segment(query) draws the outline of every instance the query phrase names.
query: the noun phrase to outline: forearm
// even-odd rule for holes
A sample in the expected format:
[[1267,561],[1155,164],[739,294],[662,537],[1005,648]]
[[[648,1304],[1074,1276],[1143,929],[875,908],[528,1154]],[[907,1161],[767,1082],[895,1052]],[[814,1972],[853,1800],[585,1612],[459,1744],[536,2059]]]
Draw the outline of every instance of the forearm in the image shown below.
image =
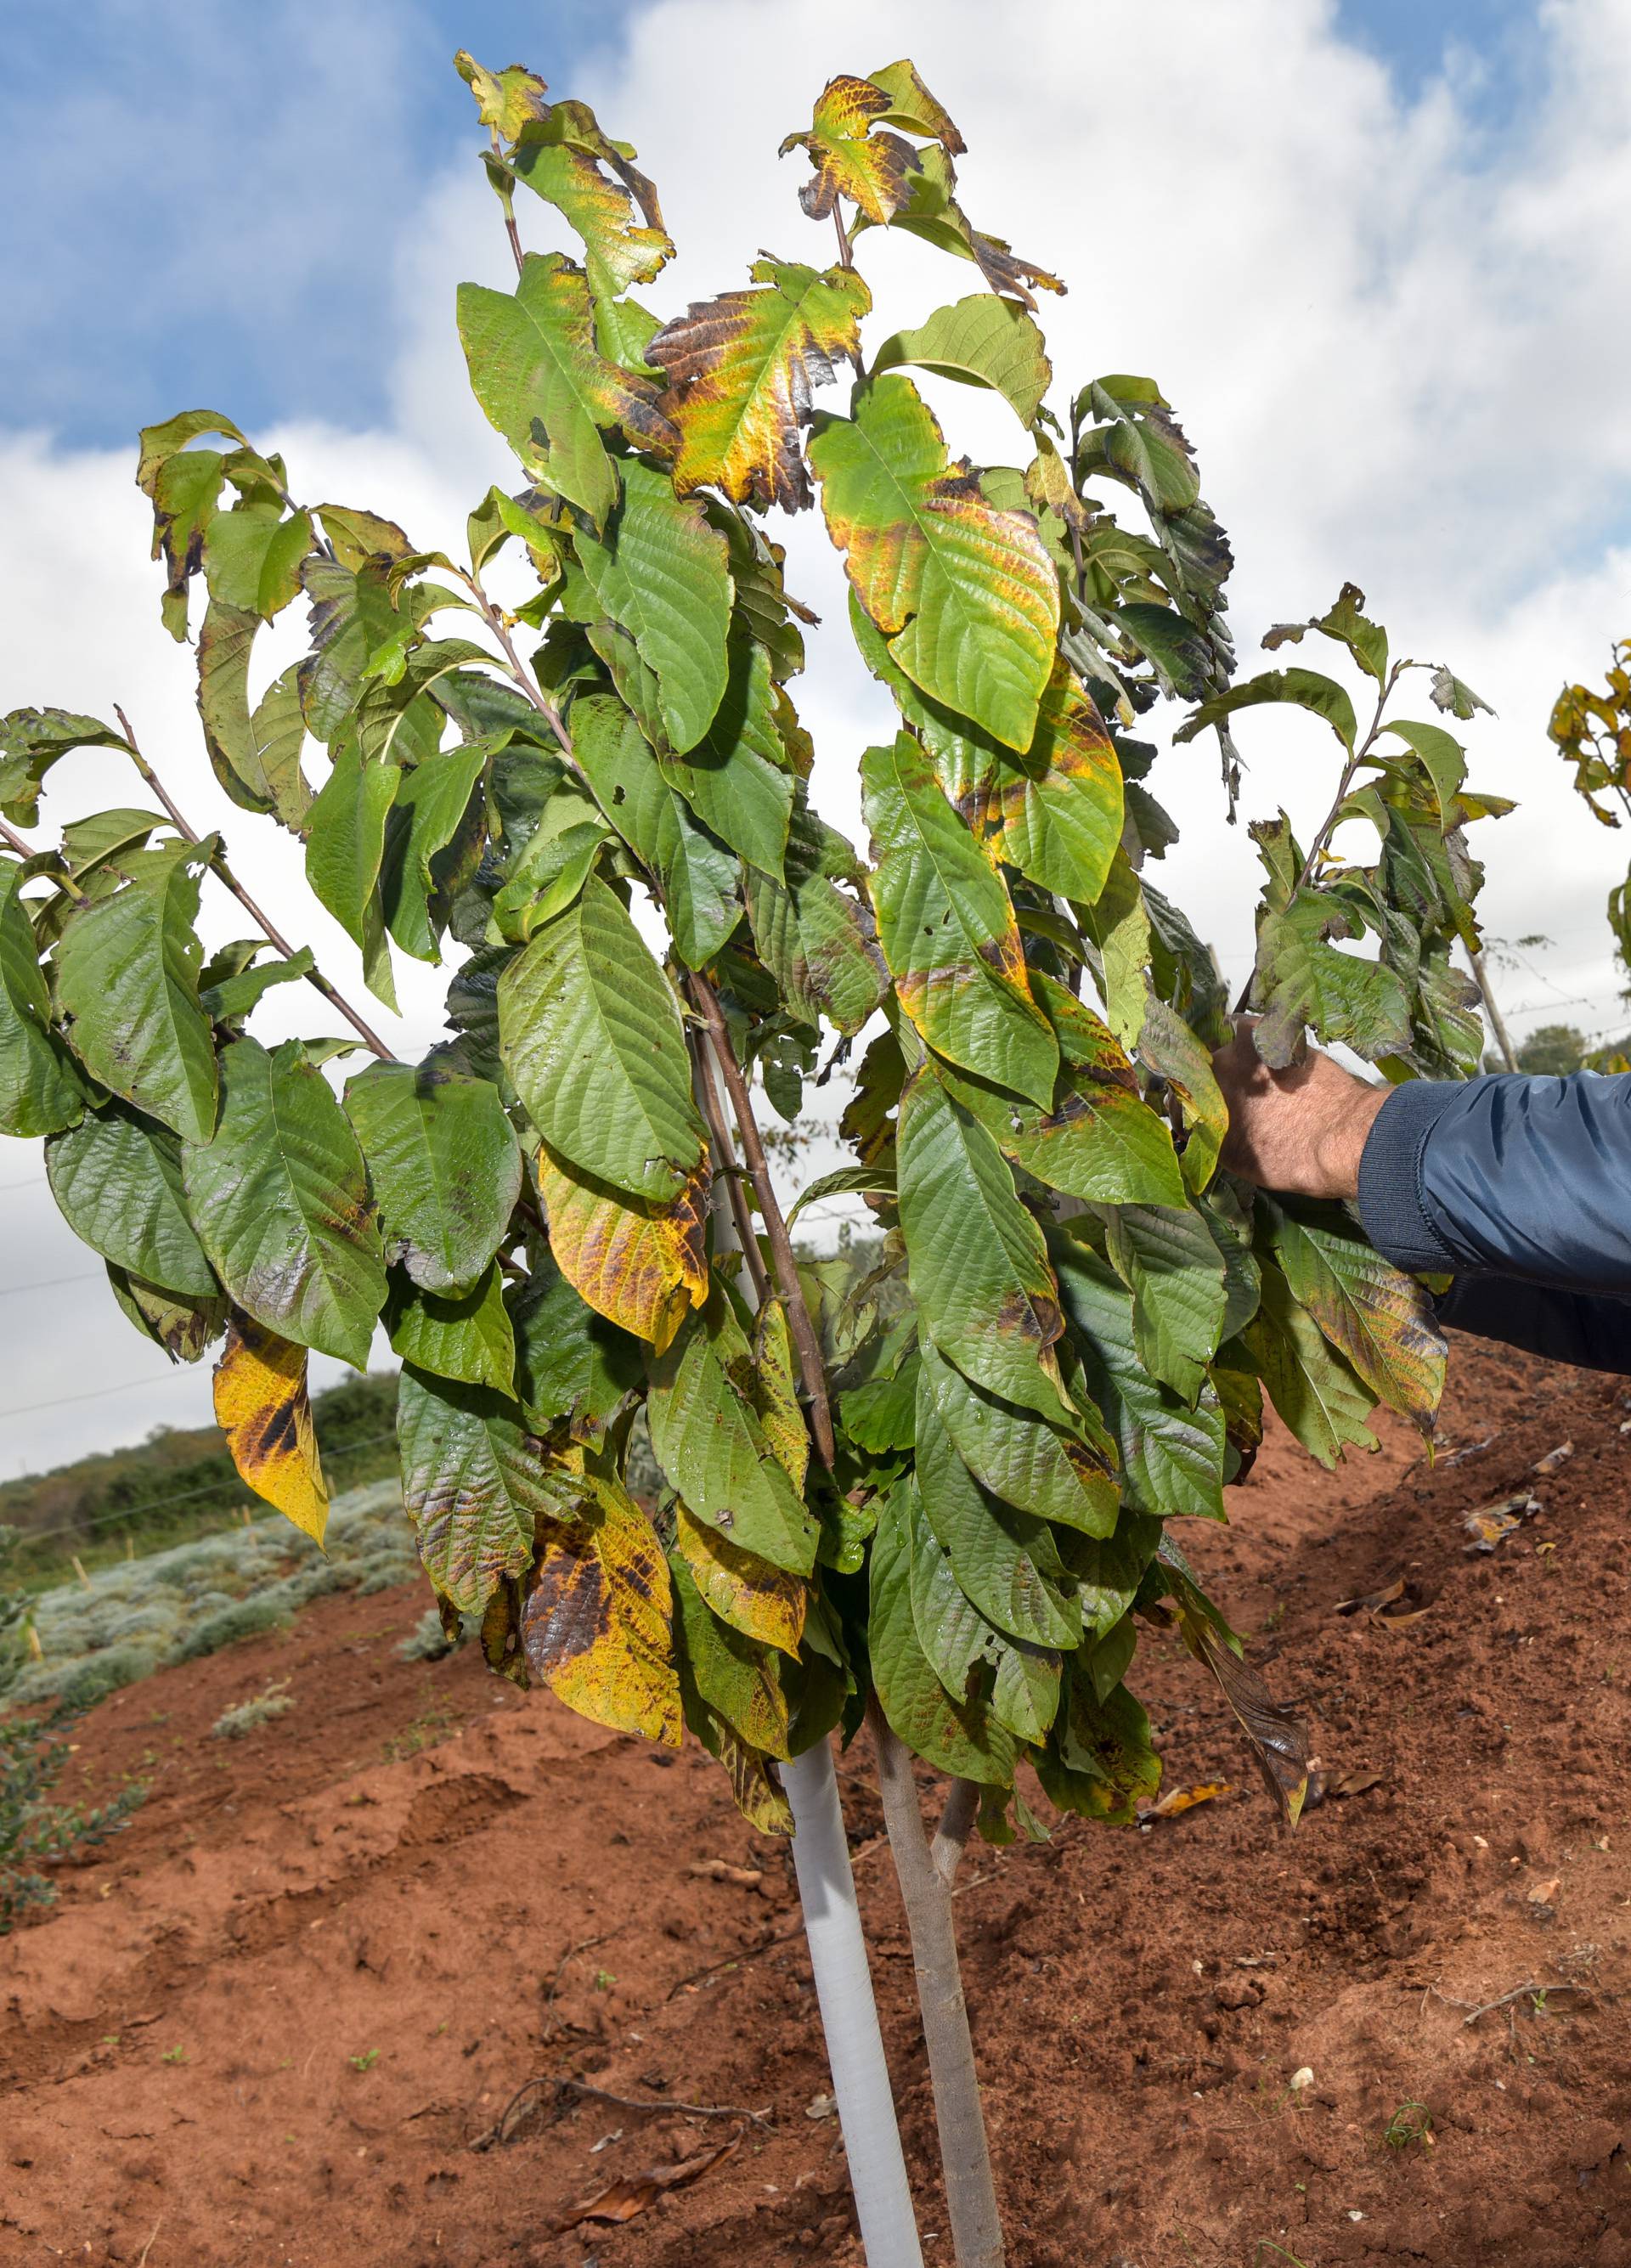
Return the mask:
[[1509,1344],[1546,1359],[1622,1375],[1631,1372],[1631,1301],[1553,1290],[1501,1277],[1465,1276],[1458,1278],[1437,1304],[1438,1321],[1472,1335]]
[[1358,1172],[1358,1204],[1366,1231],[1378,1248],[1400,1266],[1415,1272],[1502,1276],[1568,1292],[1631,1296],[1631,1078],[1498,1078],[1458,1086],[1421,1082],[1401,1086],[1390,1095],[1369,1130]]

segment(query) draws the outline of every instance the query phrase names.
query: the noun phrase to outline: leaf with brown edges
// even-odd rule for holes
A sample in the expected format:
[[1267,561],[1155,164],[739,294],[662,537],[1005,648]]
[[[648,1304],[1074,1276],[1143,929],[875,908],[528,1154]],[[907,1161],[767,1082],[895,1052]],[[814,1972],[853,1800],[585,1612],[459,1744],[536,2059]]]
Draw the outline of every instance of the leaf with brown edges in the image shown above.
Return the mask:
[[682,1737],[679,1680],[674,1649],[672,1588],[668,1565],[653,1528],[631,1498],[616,1483],[588,1476],[585,1481],[581,1519],[548,1534],[531,1580],[522,1612],[521,1638],[529,1672],[579,1714],[619,1731],[641,1734],[677,1748]]
[[705,1253],[706,1172],[702,1168],[667,1203],[639,1198],[583,1174],[542,1145],[535,1159],[539,1189],[547,1212],[551,1251],[563,1275],[589,1307],[663,1351],[689,1310],[706,1300],[708,1285]]
[[252,1489],[321,1545],[324,1535],[329,1498],[321,1469],[307,1391],[307,1352],[236,1310],[228,1322],[226,1344],[214,1372],[214,1410],[238,1472]]

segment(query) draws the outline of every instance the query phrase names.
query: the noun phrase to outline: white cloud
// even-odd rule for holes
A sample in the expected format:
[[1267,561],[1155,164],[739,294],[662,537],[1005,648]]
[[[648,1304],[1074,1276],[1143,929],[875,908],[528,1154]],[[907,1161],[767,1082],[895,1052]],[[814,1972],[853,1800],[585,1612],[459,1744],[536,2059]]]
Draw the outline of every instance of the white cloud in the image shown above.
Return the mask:
[[[1061,384],[1113,368],[1155,374],[1182,415],[1239,558],[1234,613],[1246,666],[1270,621],[1318,611],[1346,577],[1360,580],[1402,650],[1451,662],[1501,712],[1471,733],[1474,777],[1523,801],[1523,815],[1480,829],[1494,933],[1553,935],[1541,977],[1583,1001],[1519,1019],[1609,1022],[1616,984],[1598,909],[1630,847],[1582,813],[1543,737],[1551,696],[1563,674],[1597,674],[1611,637],[1631,628],[1631,239],[1630,22],[1623,0],[1548,0],[1539,19],[1546,72],[1496,140],[1443,81],[1406,105],[1381,66],[1337,37],[1332,9],[1310,0],[1155,0],[1143,10],[1036,0],[1021,37],[998,37],[984,0],[838,0],[817,12],[784,0],[665,0],[638,15],[580,88],[657,178],[682,257],[647,297],[663,311],[739,283],[758,247],[824,260],[830,241],[797,209],[804,158],[773,155],[828,76],[910,51],[970,139],[961,181],[974,217],[1070,281],[1070,298],[1044,305]],[[203,824],[223,824],[241,866],[345,983],[357,957],[301,894],[295,848],[227,809],[208,777],[192,716],[189,658],[160,632],[144,514],[126,455],[63,454],[39,438],[10,443],[0,460],[10,510],[0,574],[11,700],[128,706]],[[506,253],[493,200],[476,168],[431,184],[393,247],[400,321],[378,350],[392,363],[392,431],[281,433],[299,487],[387,509],[424,542],[450,541],[500,460],[468,395],[452,325],[452,288],[465,275],[501,282]],[[817,794],[835,822],[857,829],[854,758],[888,715],[843,644],[843,578],[816,517],[787,529],[794,584],[828,618],[800,699],[818,740]],[[1159,878],[1236,966],[1250,947],[1251,844],[1222,826],[1213,759],[1201,746],[1162,757],[1154,782],[1187,831]],[[0,1405],[70,1391],[83,1376],[137,1377],[146,1355],[91,1284],[87,1307],[0,1315],[11,1380]],[[1329,799],[1331,745],[1295,718],[1264,714],[1242,725],[1252,812],[1286,804],[1307,828]],[[875,233],[860,247],[879,299],[873,338],[976,286],[974,270]],[[24,1281],[82,1266],[83,1251],[44,1209],[0,1195],[4,1276]],[[128,1437],[136,1396],[0,1432],[0,1465]],[[1015,445],[1000,406],[946,386],[935,395],[956,447],[999,455]],[[434,976],[411,983],[404,1044],[423,1045],[437,1023]],[[100,758],[79,757],[70,800],[95,787],[129,796]],[[1506,980],[1515,1001],[1546,1000],[1545,983],[1520,971]],[[203,1381],[151,1405],[198,1415]]]

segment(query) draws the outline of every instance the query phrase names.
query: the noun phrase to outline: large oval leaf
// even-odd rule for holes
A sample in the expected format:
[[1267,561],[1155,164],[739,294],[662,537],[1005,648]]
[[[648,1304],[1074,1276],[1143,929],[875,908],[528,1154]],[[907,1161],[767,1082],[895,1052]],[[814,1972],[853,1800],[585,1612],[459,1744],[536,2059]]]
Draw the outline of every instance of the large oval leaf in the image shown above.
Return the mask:
[[440,1293],[475,1284],[492,1260],[521,1189],[520,1150],[496,1087],[433,1058],[420,1065],[378,1063],[347,1081],[344,1108],[360,1144],[383,1226],[387,1262],[401,1262],[414,1284]]
[[229,1322],[226,1345],[214,1373],[214,1410],[237,1470],[249,1486],[321,1545],[324,1536],[329,1498],[320,1460],[307,1390],[307,1352],[244,1315],[234,1315]]
[[707,1298],[705,1174],[699,1172],[665,1204],[631,1197],[596,1179],[574,1173],[544,1145],[535,1160],[539,1189],[547,1213],[551,1252],[564,1277],[584,1302],[601,1316],[664,1351],[688,1311]]
[[116,1102],[88,1113],[77,1127],[56,1136],[47,1145],[46,1163],[53,1196],[75,1233],[109,1260],[141,1278],[192,1298],[210,1299],[220,1288],[188,1217],[182,1183],[180,1148],[171,1132]]
[[192,1142],[208,1143],[214,1129],[218,1094],[211,1026],[197,998],[202,951],[193,928],[201,896],[197,865],[210,855],[206,847],[182,842],[129,854],[123,863],[129,880],[115,895],[70,916],[58,948],[55,971],[59,1002],[75,1053],[98,1082]]
[[582,1477],[546,1461],[513,1403],[488,1388],[456,1383],[406,1366],[401,1374],[397,1421],[405,1506],[416,1524],[424,1565],[439,1591],[465,1612],[479,1612],[501,1580],[519,1576],[533,1564],[536,1525],[542,1519],[575,1519],[585,1505]]
[[71,1060],[52,1035],[50,998],[39,963],[31,920],[18,889],[22,869],[17,861],[0,858],[0,1132],[27,1138],[50,1135],[75,1123],[84,1108],[84,1090]]
[[607,883],[591,876],[579,902],[542,928],[499,979],[498,995],[501,1042],[506,1067],[528,1115],[550,1145],[584,1173],[650,1200],[677,1197],[703,1157],[706,1134],[692,1099],[689,1056],[674,995],[619,899]]
[[271,1055],[247,1036],[223,1050],[220,1130],[209,1147],[189,1145],[182,1152],[183,1185],[194,1223],[210,1260],[240,1307],[282,1336],[365,1368],[373,1331],[387,1288],[379,1228],[370,1206],[363,1160],[351,1127],[321,1074],[306,1060],[298,1042],[286,1042]]
[[575,1524],[548,1535],[522,1612],[521,1634],[528,1669],[567,1705],[593,1721],[679,1746],[682,1735],[679,1678],[675,1655],[669,1570],[652,1527],[630,1497],[614,1483],[594,1479],[586,1484]]
[[602,695],[578,698],[572,711],[574,753],[608,820],[636,854],[661,879],[666,911],[679,955],[689,966],[698,968],[712,959],[741,920],[737,860],[695,817],[680,789],[667,777],[635,719],[621,703]]
[[580,534],[577,547],[585,573],[605,614],[631,634],[641,659],[655,674],[670,746],[678,753],[690,749],[708,729],[726,689],[732,590],[726,537],[708,525],[700,505],[678,498],[666,475],[634,458],[621,462],[623,497],[601,541]]
[[1012,1783],[1015,1757],[1012,1737],[976,1702],[953,1700],[916,1635],[911,1592],[913,1542],[909,1484],[897,1487],[883,1503],[870,1550],[868,1643],[874,1682],[886,1719],[909,1749],[941,1770],[985,1785],[1007,1786]]
[[937,1414],[961,1459],[985,1487],[1009,1506],[1100,1537],[1116,1527],[1120,1497],[1114,1470],[1118,1454],[1107,1433],[1095,1424],[1089,1443],[974,1387],[926,1340],[921,1347],[921,1390],[931,1393]]
[[1035,1644],[1072,1649],[1082,1640],[1081,1610],[1065,1587],[1069,1580],[1046,1524],[997,1500],[982,1490],[958,1454],[942,1422],[926,1370],[920,1376],[917,1426],[916,1475],[922,1509],[966,1597],[1000,1630]]

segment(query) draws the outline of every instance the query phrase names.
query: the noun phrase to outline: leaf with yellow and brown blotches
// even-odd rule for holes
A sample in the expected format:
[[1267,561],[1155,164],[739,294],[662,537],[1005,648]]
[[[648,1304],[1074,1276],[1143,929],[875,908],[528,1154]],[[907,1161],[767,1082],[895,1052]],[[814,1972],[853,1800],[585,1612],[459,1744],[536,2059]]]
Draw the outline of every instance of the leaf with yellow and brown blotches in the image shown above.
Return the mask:
[[882,122],[940,143],[949,157],[962,154],[967,147],[959,130],[940,102],[926,87],[910,59],[902,59],[867,74],[867,82],[887,96],[889,107],[880,114]]
[[706,1177],[703,1168],[668,1204],[638,1198],[582,1174],[544,1145],[536,1156],[539,1189],[547,1211],[551,1250],[562,1273],[587,1306],[662,1351],[668,1345],[689,1308],[705,1301],[708,1286],[705,1255]]
[[[1033,310],[1036,304],[1030,286],[1062,294],[1066,287],[1059,279],[1013,253],[1006,241],[975,230],[956,196],[956,174],[950,156],[934,144],[917,153],[917,168],[908,176],[906,201],[890,216],[889,225],[904,229],[942,250],[975,262],[992,291],[1016,298]],[[873,224],[866,214],[856,218],[854,234]]]
[[989,784],[959,800],[959,806],[996,856],[1045,890],[1088,904],[1096,903],[1121,837],[1124,816],[1123,776],[1103,718],[1062,661],[1057,664],[1042,696],[1033,741],[1023,755],[1001,757]]
[[831,541],[845,553],[850,583],[867,615],[888,640],[889,658],[922,691],[978,724],[1008,748],[1029,749],[1035,734],[1039,701],[1053,668],[1060,606],[1058,576],[1033,516],[990,504],[971,473],[949,465],[941,428],[910,379],[893,372],[865,385],[857,394],[852,420],[822,416],[809,446],[810,464],[822,482],[823,511]]
[[543,118],[551,107],[545,100],[547,82],[520,65],[513,64],[495,72],[478,64],[468,50],[461,49],[455,54],[454,67],[471,89],[477,104],[480,122],[494,130],[505,142],[515,139],[528,122]]
[[668,1564],[651,1526],[631,1498],[615,1483],[591,1476],[585,1482],[587,1519],[549,1533],[532,1577],[521,1617],[521,1638],[529,1671],[571,1708],[596,1723],[679,1745],[682,1731],[680,1690],[672,1628],[672,1588]]
[[809,1438],[797,1395],[793,1353],[785,1301],[779,1296],[765,1300],[756,1317],[752,1341],[755,1378],[753,1398],[761,1424],[774,1454],[797,1488],[802,1489],[808,1462]]
[[252,1489],[321,1545],[329,1500],[314,1430],[306,1382],[307,1352],[236,1310],[229,1320],[225,1347],[214,1373],[214,1410],[238,1471]]
[[681,1501],[676,1509],[676,1545],[698,1590],[716,1615],[731,1627],[797,1658],[808,1602],[807,1587],[794,1573],[773,1566],[734,1544],[706,1523],[697,1520]]
[[[519,131],[508,161],[517,178],[560,210],[586,244],[590,286],[596,298],[618,296],[634,284],[653,281],[675,249],[665,230],[654,186],[601,129],[591,108],[580,102],[565,101],[551,105]],[[635,221],[637,203],[646,225]]]
[[892,107],[890,94],[868,80],[841,74],[829,82],[816,103],[811,129],[786,137],[778,153],[784,156],[795,147],[805,147],[816,171],[800,193],[801,205],[810,218],[823,219],[832,212],[840,196],[848,198],[876,225],[885,225],[907,200],[910,180],[919,164],[918,151],[894,132],[872,129]]
[[705,484],[719,487],[735,502],[794,511],[808,507],[813,495],[801,450],[801,430],[811,416],[813,388],[834,381],[837,364],[847,360],[860,372],[859,320],[870,310],[870,292],[859,275],[841,269],[827,271],[764,257],[749,269],[753,286],[691,305],[648,342],[646,358],[667,372],[668,388],[658,406],[682,435],[674,482],[682,495]]

